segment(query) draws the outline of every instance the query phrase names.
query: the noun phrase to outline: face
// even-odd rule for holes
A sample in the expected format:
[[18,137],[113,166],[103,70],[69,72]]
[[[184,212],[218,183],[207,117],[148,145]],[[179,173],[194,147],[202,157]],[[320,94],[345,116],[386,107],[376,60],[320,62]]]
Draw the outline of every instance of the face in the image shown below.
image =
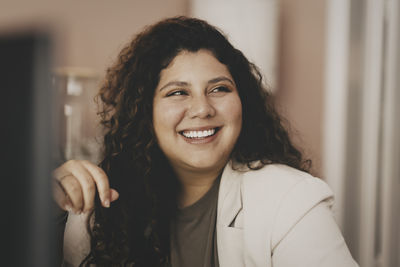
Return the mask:
[[153,122],[158,144],[179,176],[182,173],[220,172],[227,162],[240,133],[242,124],[242,107],[236,86],[232,77],[226,66],[218,61],[211,52],[203,49],[196,52],[183,51],[177,55],[167,68],[161,71],[159,84],[156,89],[153,104]]

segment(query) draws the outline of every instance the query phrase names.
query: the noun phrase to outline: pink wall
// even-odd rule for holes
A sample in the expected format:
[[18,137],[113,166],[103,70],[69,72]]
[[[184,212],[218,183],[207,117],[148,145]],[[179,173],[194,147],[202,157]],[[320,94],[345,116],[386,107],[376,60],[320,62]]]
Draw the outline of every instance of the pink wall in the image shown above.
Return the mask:
[[321,130],[323,106],[322,107],[323,91],[324,58],[325,18],[325,1],[317,0],[304,0],[300,1],[286,0],[281,0],[280,29],[279,75],[277,97],[281,111],[290,122],[292,127],[292,135],[298,145],[304,149],[306,155],[313,160],[313,170],[314,174],[321,175],[322,134]]
[[56,66],[75,66],[92,68],[102,75],[106,67],[114,60],[122,45],[130,39],[132,35],[148,24],[155,22],[162,18],[186,13],[186,0],[119,0],[115,1],[109,0],[70,0],[66,1],[44,0],[0,0],[0,31],[14,27],[24,27],[32,25],[44,26],[53,30],[56,34],[58,56]]
[[[71,0],[67,1],[39,0],[32,1],[24,0],[0,0],[0,32],[18,26],[43,25],[56,31],[57,57],[56,66],[75,66],[92,68],[101,76],[114,59],[121,48],[130,38],[144,26],[162,18],[187,13],[187,0],[120,0],[116,1],[104,0]],[[320,174],[321,152],[321,131],[323,80],[323,57],[324,37],[325,1],[317,0],[281,0],[279,51],[279,70],[277,98],[282,111],[298,134],[293,135],[300,146],[304,147],[307,155],[314,160],[314,173]]]

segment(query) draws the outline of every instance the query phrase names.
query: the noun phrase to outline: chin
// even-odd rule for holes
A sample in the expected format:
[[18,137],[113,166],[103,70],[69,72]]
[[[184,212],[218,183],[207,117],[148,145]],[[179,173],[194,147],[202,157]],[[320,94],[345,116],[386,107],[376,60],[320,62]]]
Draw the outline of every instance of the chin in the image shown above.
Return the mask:
[[226,161],[222,161],[216,160],[214,161],[209,158],[205,159],[200,159],[195,161],[191,161],[186,163],[187,166],[190,166],[191,169],[199,171],[218,171],[224,167],[226,163]]

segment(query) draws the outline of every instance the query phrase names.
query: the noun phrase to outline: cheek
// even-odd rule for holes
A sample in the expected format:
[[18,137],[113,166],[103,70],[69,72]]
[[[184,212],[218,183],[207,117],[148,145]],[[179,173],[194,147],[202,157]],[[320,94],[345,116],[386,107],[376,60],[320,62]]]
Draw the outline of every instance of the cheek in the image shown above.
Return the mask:
[[231,122],[233,127],[238,128],[240,129],[242,124],[242,107],[241,102],[239,96],[236,96],[231,99],[230,100],[225,102],[225,104],[221,106],[222,110],[221,111],[225,116],[226,119],[230,122]]
[[153,120],[155,132],[158,137],[166,133],[166,131],[174,130],[175,131],[178,124],[181,120],[184,113],[183,108],[178,105],[169,103],[165,103],[162,101],[155,101],[153,107]]

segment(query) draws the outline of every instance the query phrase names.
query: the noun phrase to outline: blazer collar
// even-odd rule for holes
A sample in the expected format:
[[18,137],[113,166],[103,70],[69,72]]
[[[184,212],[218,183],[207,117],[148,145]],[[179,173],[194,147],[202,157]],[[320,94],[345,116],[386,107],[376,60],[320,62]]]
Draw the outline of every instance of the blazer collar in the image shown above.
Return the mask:
[[242,209],[241,185],[242,183],[242,174],[238,171],[232,169],[232,164],[230,161],[224,169],[221,179],[218,198],[217,219],[217,226],[216,224],[217,232],[217,243],[219,263],[221,267],[241,267],[245,265],[243,242],[244,238],[243,234],[243,229],[240,227],[231,227],[238,216]]
[[224,226],[230,226],[237,214],[241,211],[242,207],[241,188],[242,179],[242,175],[240,171],[233,170],[232,166],[233,164],[231,160],[225,167],[222,175],[219,190],[218,200],[217,217],[217,224]]

